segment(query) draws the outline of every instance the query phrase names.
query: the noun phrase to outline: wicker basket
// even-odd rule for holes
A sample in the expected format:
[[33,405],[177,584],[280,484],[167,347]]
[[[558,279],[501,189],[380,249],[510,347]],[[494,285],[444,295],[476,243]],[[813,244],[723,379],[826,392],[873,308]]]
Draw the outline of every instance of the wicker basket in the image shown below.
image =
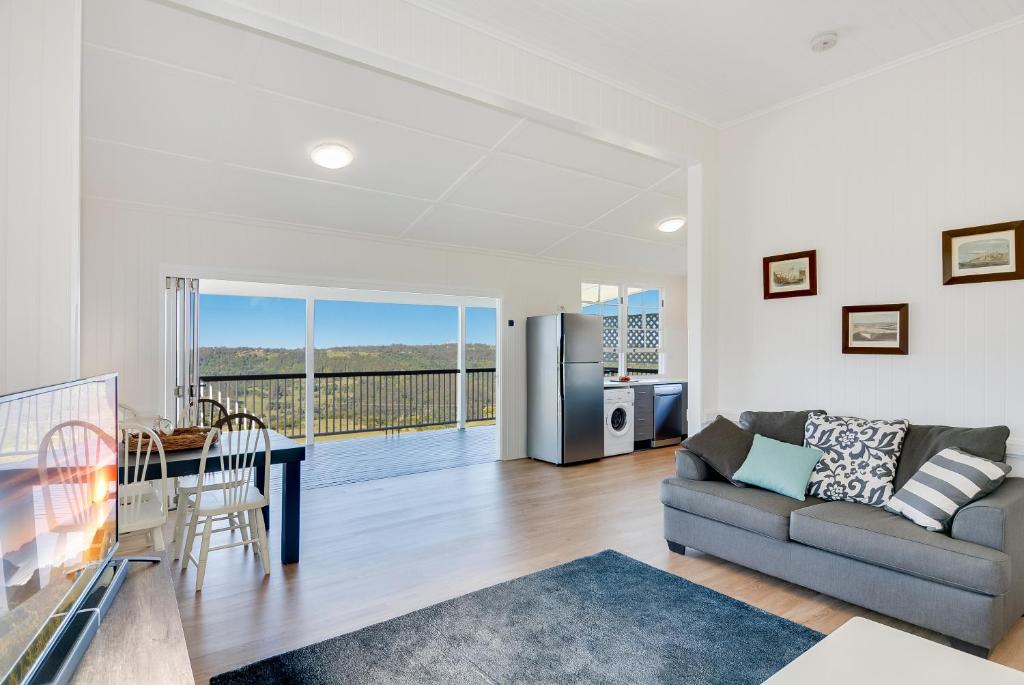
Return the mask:
[[[163,446],[165,452],[177,451],[202,448],[211,429],[206,427],[186,427],[184,428],[175,428],[172,433],[159,432],[158,435]],[[128,438],[128,450],[138,450],[138,439],[133,435]],[[148,439],[142,438],[142,449],[148,449]],[[214,445],[219,438],[219,435],[214,439]]]

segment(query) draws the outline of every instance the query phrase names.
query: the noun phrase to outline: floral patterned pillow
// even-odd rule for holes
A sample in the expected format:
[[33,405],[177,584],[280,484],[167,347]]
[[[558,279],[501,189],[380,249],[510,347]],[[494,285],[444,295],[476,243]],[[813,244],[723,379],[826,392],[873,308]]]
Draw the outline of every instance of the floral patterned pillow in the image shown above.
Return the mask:
[[811,412],[805,425],[805,445],[822,451],[823,455],[813,470],[808,486],[808,494],[826,500],[858,502],[878,507],[884,506],[893,494],[893,481],[908,425],[908,420],[873,420],[829,415],[822,412]]

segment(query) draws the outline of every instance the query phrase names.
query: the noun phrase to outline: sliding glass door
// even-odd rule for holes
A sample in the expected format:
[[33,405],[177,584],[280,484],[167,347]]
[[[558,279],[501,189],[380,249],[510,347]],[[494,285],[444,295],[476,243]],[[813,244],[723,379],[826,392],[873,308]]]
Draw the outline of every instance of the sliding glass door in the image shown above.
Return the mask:
[[260,417],[269,427],[294,439],[306,436],[306,371],[305,367],[306,307],[303,299],[207,294],[201,294],[199,313],[199,353],[200,397],[221,403],[229,412],[245,411]]

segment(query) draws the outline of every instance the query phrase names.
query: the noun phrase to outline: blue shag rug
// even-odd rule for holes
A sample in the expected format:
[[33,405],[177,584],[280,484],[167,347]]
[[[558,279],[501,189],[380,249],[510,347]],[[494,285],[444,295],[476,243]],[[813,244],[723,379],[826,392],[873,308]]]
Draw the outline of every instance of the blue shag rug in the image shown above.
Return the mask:
[[819,633],[613,551],[608,550],[287,653],[212,678],[211,685],[405,683],[650,683],[752,685],[761,683],[824,637]]

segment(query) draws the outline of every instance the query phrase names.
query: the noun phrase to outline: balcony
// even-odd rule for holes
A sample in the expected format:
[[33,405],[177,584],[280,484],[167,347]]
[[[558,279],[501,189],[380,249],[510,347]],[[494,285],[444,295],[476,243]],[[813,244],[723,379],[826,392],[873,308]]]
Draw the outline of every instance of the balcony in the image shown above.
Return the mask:
[[[308,466],[304,487],[319,487],[492,461],[497,458],[496,429],[475,427],[494,423],[496,402],[496,372],[494,368],[475,368],[466,370],[464,417],[460,417],[460,371],[456,369],[315,373],[313,377],[312,421],[307,421],[306,374],[298,373],[246,375],[211,375],[201,377],[202,396],[220,401],[232,412],[246,411],[262,418],[269,428],[296,439],[304,439],[310,430],[317,448]],[[466,436],[467,431],[431,430],[473,425],[472,435]]]

